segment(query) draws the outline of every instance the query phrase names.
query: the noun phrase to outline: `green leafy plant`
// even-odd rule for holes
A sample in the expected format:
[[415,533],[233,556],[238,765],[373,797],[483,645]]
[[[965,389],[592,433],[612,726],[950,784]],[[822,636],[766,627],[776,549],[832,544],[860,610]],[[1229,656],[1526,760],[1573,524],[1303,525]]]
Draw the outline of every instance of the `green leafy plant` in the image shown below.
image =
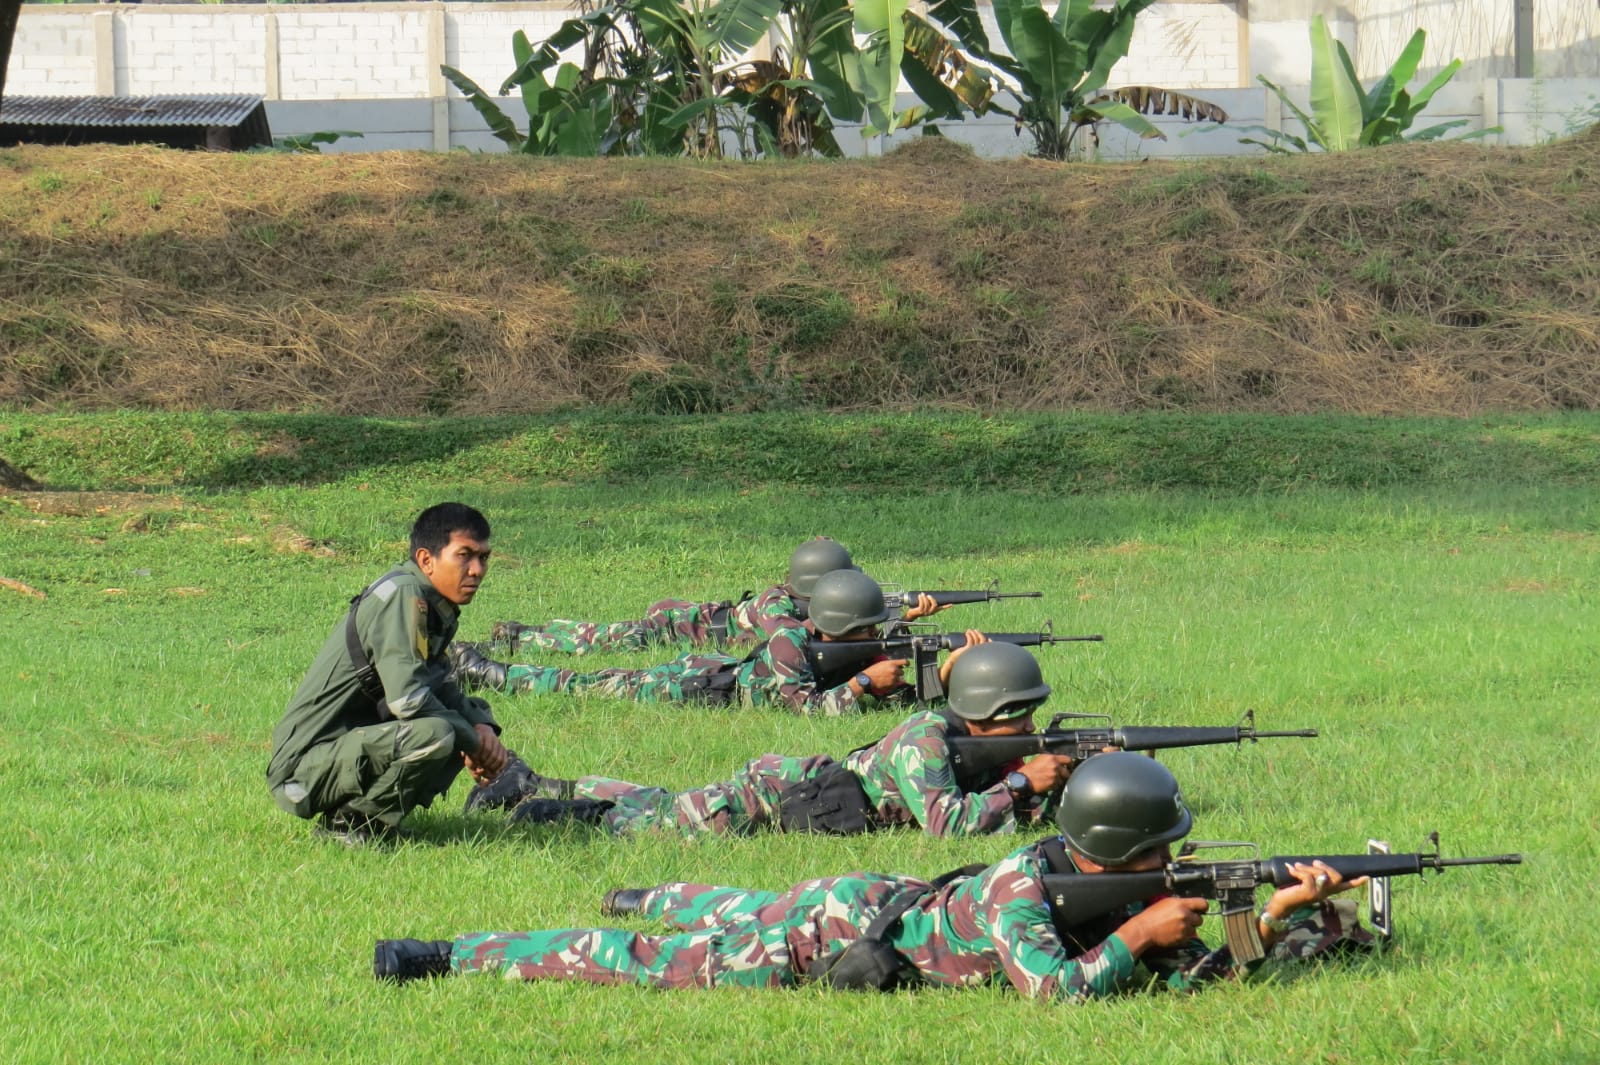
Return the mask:
[[[1240,138],[1240,143],[1259,145],[1274,153],[1307,152],[1314,146],[1324,151],[1340,151],[1406,141],[1430,141],[1468,123],[1465,118],[1440,123],[1412,133],[1407,132],[1438,90],[1450,81],[1463,64],[1457,57],[1412,96],[1406,89],[1420,65],[1426,34],[1421,28],[1415,32],[1389,71],[1368,90],[1363,90],[1350,55],[1342,43],[1332,37],[1321,14],[1313,18],[1310,31],[1312,48],[1311,115],[1296,105],[1283,88],[1263,76],[1257,76],[1303,124],[1305,137],[1254,125],[1247,130],[1265,134],[1268,139]],[[1456,138],[1464,141],[1500,132],[1500,127],[1491,127]]]
[[[1000,89],[1017,102],[1010,108],[985,99],[977,106],[973,85],[988,73],[970,62],[958,71],[939,67],[920,36],[910,53],[925,70],[908,78],[921,96],[926,89],[947,107],[957,100],[977,112],[991,108],[1014,118],[1019,130],[1026,129],[1034,139],[1036,156],[1060,161],[1071,154],[1077,133],[1111,120],[1145,139],[1166,137],[1143,115],[1167,112],[1194,119],[1225,120],[1226,115],[1212,103],[1171,91],[1139,86],[1107,91],[1105,87],[1112,67],[1127,54],[1136,17],[1156,0],[1116,0],[1110,8],[1095,9],[1091,0],[1063,0],[1051,15],[1038,0],[994,0],[994,12],[1006,52],[991,47],[974,0],[935,0],[927,6],[930,17],[952,34],[967,54],[1001,71]],[[944,95],[926,84],[929,73],[943,73]]]

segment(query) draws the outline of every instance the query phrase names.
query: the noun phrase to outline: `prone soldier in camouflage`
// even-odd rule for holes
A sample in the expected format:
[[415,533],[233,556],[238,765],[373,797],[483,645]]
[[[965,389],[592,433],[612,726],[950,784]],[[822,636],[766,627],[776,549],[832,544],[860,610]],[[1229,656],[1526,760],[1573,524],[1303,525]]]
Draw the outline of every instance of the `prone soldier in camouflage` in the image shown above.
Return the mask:
[[692,648],[752,643],[770,638],[778,629],[801,622],[806,616],[806,605],[817,578],[835,569],[852,568],[850,552],[834,541],[820,537],[802,544],[791,554],[786,581],[754,595],[747,594],[738,601],[698,602],[681,599],[664,599],[652,604],[640,619],[610,623],[557,619],[538,626],[512,621],[497,622],[493,627],[491,643],[506,647],[513,659],[526,650],[582,655],[594,651],[640,651],[655,646],[678,645]]
[[[323,819],[319,831],[351,844],[395,836],[406,814],[446,791],[464,764],[481,783],[494,779],[508,758],[486,701],[465,695],[450,678],[447,650],[456,632],[460,608],[472,600],[487,569],[490,527],[480,512],[462,504],[444,503],[426,509],[411,530],[411,558],[368,587],[329,636],[274,730],[267,782],[277,805],[298,817]],[[352,647],[367,661],[354,662]]]
[[[613,928],[471,933],[452,940],[381,940],[374,949],[374,976],[397,980],[448,974],[492,973],[509,980],[566,979],[670,988],[783,987],[806,981],[861,942],[886,907],[908,907],[880,933],[910,981],[957,988],[1002,983],[1031,998],[1073,1002],[1103,997],[1137,987],[1140,965],[1156,978],[1153,985],[1183,992],[1239,972],[1226,947],[1211,949],[1197,936],[1205,901],[1168,896],[1132,903],[1113,915],[1088,918],[1055,911],[1041,881],[1046,872],[1102,873],[1157,868],[1171,859],[1169,845],[1188,833],[1192,821],[1173,776],[1157,762],[1126,752],[1089,758],[1068,781],[1058,819],[1063,834],[1017,849],[993,866],[941,879],[941,886],[905,876],[860,873],[803,882],[782,893],[683,883],[608,892],[601,909],[609,914],[636,913],[665,923],[674,932],[654,936]],[[1369,943],[1371,936],[1350,918],[1351,908],[1331,897],[1355,885],[1321,862],[1292,866],[1297,882],[1274,892],[1262,913],[1261,938],[1274,958],[1303,958]],[[1085,796],[1075,816],[1075,789]]]
[[[977,631],[941,665],[941,680],[949,695],[946,709],[917,711],[873,743],[854,750],[837,762],[827,755],[793,756],[766,754],[747,763],[733,779],[678,793],[599,776],[562,781],[523,771],[524,788],[513,792],[499,784],[476,787],[467,799],[467,809],[520,802],[512,819],[543,822],[569,818],[593,821],[615,836],[667,830],[687,836],[716,833],[746,834],[781,827],[784,803],[795,801],[793,787],[841,767],[856,777],[872,814],[862,829],[919,824],[928,835],[943,837],[1013,832],[1019,823],[1046,819],[1074,761],[1066,755],[1042,754],[1015,768],[1003,767],[981,787],[966,792],[957,785],[946,740],[950,734],[1017,735],[1034,731],[1034,714],[1051,693],[1036,660],[1024,647],[988,641]],[[503,779],[509,784],[521,767],[515,758]]]
[[902,689],[905,659],[883,659],[848,677],[817,677],[805,654],[809,640],[875,639],[889,614],[882,589],[871,577],[852,568],[830,572],[817,580],[810,599],[810,618],[805,622],[782,628],[744,657],[718,653],[687,654],[665,664],[643,669],[607,669],[585,673],[563,668],[526,664],[506,664],[486,660],[469,644],[455,644],[450,651],[461,683],[508,692],[599,694],[649,703],[673,701],[735,702],[747,708],[779,707],[798,714],[835,716],[860,712],[864,697],[886,698]]
[[[682,599],[664,599],[651,604],[640,619],[607,623],[557,618],[539,626],[513,621],[496,622],[491,631],[490,648],[503,649],[514,660],[526,652],[550,652],[583,655],[592,652],[636,652],[666,645],[693,648],[747,646],[769,639],[782,629],[799,625],[808,617],[808,602],[818,578],[835,569],[855,569],[849,550],[831,539],[819,537],[800,544],[791,555],[785,582],[735,601],[699,602]],[[921,600],[905,609],[904,620],[913,620],[937,611],[935,603]]]

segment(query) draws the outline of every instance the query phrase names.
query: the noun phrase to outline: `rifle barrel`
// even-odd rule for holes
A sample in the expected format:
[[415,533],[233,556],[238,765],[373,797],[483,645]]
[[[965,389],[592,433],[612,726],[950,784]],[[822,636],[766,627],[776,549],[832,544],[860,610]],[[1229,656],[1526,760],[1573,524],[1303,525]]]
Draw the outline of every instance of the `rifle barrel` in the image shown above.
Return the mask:
[[1252,739],[1267,738],[1315,738],[1320,735],[1317,729],[1302,729],[1300,730],[1270,731],[1260,731],[1252,730],[1245,734],[1244,738]]

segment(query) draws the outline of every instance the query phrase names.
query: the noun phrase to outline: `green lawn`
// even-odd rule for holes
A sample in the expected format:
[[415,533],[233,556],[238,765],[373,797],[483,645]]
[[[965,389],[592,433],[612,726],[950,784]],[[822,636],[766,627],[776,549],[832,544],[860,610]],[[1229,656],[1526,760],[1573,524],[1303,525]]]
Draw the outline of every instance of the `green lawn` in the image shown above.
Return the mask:
[[[0,454],[55,486],[150,493],[146,499],[64,497],[71,515],[0,500],[0,574],[48,597],[0,588],[0,857],[8,869],[0,915],[0,1061],[204,1061],[965,1061],[1579,1061],[1600,1058],[1600,937],[1589,909],[1600,851],[1595,723],[1600,417],[1482,422],[1171,418],[982,419],[958,416],[405,422],[278,418],[0,415]],[[869,997],[802,991],[689,993],[460,979],[393,989],[370,979],[373,938],[593,923],[605,888],[687,878],[771,887],[860,867],[927,874],[1005,854],[1020,837],[937,841],[910,832],[863,837],[613,841],[583,829],[523,830],[459,812],[465,785],[414,821],[423,841],[393,850],[351,851],[319,843],[266,796],[267,733],[349,596],[401,555],[410,517],[445,497],[474,502],[494,522],[495,561],[461,631],[480,638],[497,618],[628,617],[658,596],[729,596],[773,582],[796,542],[818,532],[840,538],[874,577],[907,585],[1042,590],[1046,598],[955,609],[949,626],[1106,633],[1106,642],[1040,649],[1054,709],[1110,714],[1119,724],[1228,724],[1254,706],[1261,728],[1321,728],[1322,738],[1168,754],[1196,810],[1199,838],[1255,840],[1265,853],[1359,850],[1370,835],[1411,851],[1436,828],[1448,855],[1524,852],[1526,863],[1396,883],[1397,942],[1386,956],[1216,988],[1189,1000],[1152,994],[1070,1008],[1028,1003],[1005,989]],[[892,724],[523,696],[494,703],[510,744],[542,770],[690,786],[719,778],[761,751],[843,753]],[[781,429],[807,439],[804,449],[767,447]]]

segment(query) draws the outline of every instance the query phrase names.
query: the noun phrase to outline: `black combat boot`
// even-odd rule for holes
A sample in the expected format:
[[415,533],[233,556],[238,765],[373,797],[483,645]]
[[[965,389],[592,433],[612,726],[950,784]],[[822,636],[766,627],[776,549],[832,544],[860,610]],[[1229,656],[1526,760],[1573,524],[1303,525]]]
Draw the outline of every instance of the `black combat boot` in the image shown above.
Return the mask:
[[556,799],[571,799],[574,795],[576,781],[544,776],[536,772],[514,752],[508,751],[508,762],[500,774],[490,783],[477,785],[468,793],[464,811],[504,809],[515,806],[525,799],[537,797]]
[[595,824],[600,822],[606,813],[615,805],[611,802],[586,799],[558,799],[535,797],[523,800],[512,813],[511,819],[513,823],[542,824],[572,821],[584,824]]
[[505,664],[491,660],[484,655],[481,645],[462,641],[451,643],[447,653],[452,665],[451,675],[463,688],[487,688],[498,691],[505,691],[507,668]]
[[600,904],[600,913],[605,916],[618,916],[638,914],[642,913],[645,897],[654,888],[615,888],[606,892]]
[[314,830],[314,834],[349,847],[361,847],[369,845],[404,842],[413,838],[412,831],[396,826],[392,826],[346,806],[331,813],[321,814]]
[[497,621],[491,626],[489,646],[494,649],[503,649],[509,654],[514,655],[519,650],[524,633],[543,631],[541,625],[527,625],[514,621]]
[[398,983],[422,978],[442,976],[450,973],[450,957],[453,944],[450,940],[424,941],[413,939],[376,940],[374,955],[374,978],[380,980],[391,980]]

